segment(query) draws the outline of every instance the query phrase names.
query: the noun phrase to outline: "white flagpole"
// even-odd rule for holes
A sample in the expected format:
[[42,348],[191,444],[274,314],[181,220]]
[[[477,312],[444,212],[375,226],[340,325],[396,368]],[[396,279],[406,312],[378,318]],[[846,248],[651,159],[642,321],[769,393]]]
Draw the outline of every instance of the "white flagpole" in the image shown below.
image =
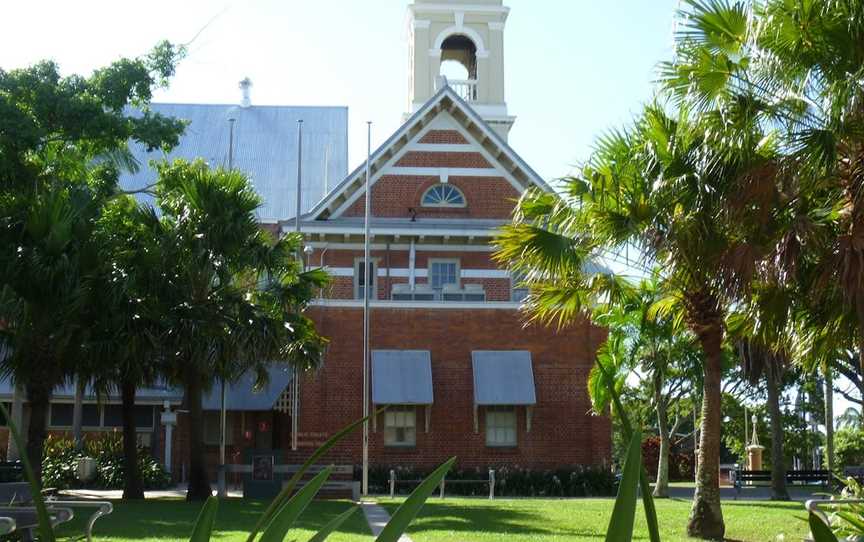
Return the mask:
[[367,149],[365,195],[364,229],[363,290],[364,297],[363,312],[363,417],[367,418],[363,424],[362,449],[362,495],[368,497],[369,446],[369,422],[368,417],[370,413],[369,381],[370,373],[370,324],[369,320],[370,306],[370,296],[375,293],[370,291],[375,282],[374,277],[369,277],[370,271],[370,218],[371,196],[371,120],[367,124]]
[[[292,426],[291,447],[292,451],[296,451],[298,447],[299,417],[300,397],[300,371],[294,367],[292,378],[291,422]],[[299,235],[301,232],[301,215],[302,209],[301,205],[302,199],[302,135],[303,121],[302,119],[298,121],[297,176],[296,187],[295,231]],[[302,241],[298,249],[298,257],[301,267],[301,272],[305,270]]]

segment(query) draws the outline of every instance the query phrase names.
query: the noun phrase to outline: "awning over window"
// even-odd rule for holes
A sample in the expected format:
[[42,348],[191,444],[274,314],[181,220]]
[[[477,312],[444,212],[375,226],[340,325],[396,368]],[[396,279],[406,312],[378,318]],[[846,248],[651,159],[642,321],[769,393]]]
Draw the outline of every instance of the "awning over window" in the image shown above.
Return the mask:
[[473,351],[472,356],[474,379],[474,393],[475,405],[536,405],[536,397],[532,366],[531,355],[529,351]]
[[[273,409],[277,400],[291,381],[291,369],[283,365],[274,365],[268,368],[269,378],[267,384],[258,389],[255,388],[256,378],[255,372],[248,371],[235,381],[226,383],[226,409],[236,411],[264,411]],[[210,392],[205,395],[202,402],[203,410],[221,410],[221,386],[219,381],[215,381]]]
[[430,352],[425,350],[372,350],[372,399],[374,404],[381,404],[428,405],[433,403],[433,396]]

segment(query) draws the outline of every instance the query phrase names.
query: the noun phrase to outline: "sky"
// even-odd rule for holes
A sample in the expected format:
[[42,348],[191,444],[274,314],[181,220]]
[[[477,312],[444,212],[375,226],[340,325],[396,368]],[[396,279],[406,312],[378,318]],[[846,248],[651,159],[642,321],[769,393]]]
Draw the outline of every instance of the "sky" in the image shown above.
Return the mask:
[[[248,0],[244,1],[152,0],[146,2],[30,0],[26,2],[0,0],[5,22],[0,38],[0,67],[7,70],[27,66],[43,58],[58,61],[64,73],[86,74],[120,57],[141,55],[162,39],[189,44],[189,56],[182,61],[169,88],[158,92],[155,102],[239,103],[238,81],[248,76],[253,82],[252,103],[262,105],[336,105],[349,107],[349,171],[366,157],[365,122],[373,121],[373,149],[397,129],[407,106],[407,0]],[[505,31],[506,97],[510,113],[518,116],[509,143],[547,181],[566,175],[590,153],[593,140],[607,130],[623,124],[651,97],[656,63],[670,56],[673,16],[679,0],[504,0],[511,10]]]

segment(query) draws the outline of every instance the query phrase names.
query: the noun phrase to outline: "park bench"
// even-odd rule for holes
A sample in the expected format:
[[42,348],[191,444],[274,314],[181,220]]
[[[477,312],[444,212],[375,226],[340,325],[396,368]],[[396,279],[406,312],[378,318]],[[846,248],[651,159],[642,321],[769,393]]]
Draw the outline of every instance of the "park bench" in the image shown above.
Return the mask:
[[[443,499],[445,495],[446,484],[479,484],[488,485],[489,489],[489,500],[494,499],[495,489],[495,471],[489,468],[487,479],[468,479],[448,480],[444,478],[439,486],[439,496]],[[389,470],[389,480],[390,498],[394,497],[396,493],[396,489],[397,485],[417,485],[424,481],[421,479],[397,479],[395,470]]]
[[844,469],[844,478],[851,478],[855,479],[858,483],[864,483],[864,466],[845,466]]
[[[771,480],[771,470],[751,470],[735,469],[734,474],[733,485],[739,495],[744,486],[756,487],[770,484]],[[787,483],[792,484],[819,484],[825,487],[829,487],[832,477],[831,471],[825,470],[789,470],[785,475]]]
[[[0,484],[0,528],[10,520],[14,530],[19,533],[24,540],[32,540],[34,532],[38,530],[38,518],[29,483],[25,482],[8,482]],[[87,541],[92,542],[92,531],[95,521],[105,515],[110,514],[113,510],[112,503],[104,501],[76,500],[61,500],[54,497],[55,490],[43,490],[46,507],[53,527],[71,520],[74,516],[73,507],[96,508],[87,521],[85,531]]]

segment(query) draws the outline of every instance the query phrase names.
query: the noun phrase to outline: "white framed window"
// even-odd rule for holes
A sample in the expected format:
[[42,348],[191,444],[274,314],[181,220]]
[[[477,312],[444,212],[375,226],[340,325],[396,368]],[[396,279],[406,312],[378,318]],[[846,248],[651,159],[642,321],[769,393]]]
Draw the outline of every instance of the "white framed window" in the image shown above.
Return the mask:
[[384,440],[385,446],[400,447],[412,447],[416,445],[416,407],[409,405],[392,405],[384,412]]
[[459,259],[429,259],[428,277],[429,285],[436,290],[440,290],[445,286],[454,286],[458,287],[460,283]]
[[364,294],[368,292],[371,300],[377,298],[377,277],[378,265],[376,259],[370,259],[368,266],[368,274],[364,271],[363,258],[355,258],[354,267],[354,299],[363,299]]
[[[91,430],[122,428],[122,405],[113,403],[101,405],[86,402],[82,407],[82,427]],[[72,427],[74,406],[72,403],[50,403],[48,428],[64,429]],[[135,405],[135,411],[136,429],[139,431],[152,430],[154,426],[155,414],[153,405]]]
[[466,198],[460,189],[450,184],[441,183],[432,186],[425,191],[421,199],[421,205],[424,207],[467,207]]
[[516,410],[514,406],[491,406],[486,409],[485,421],[486,423],[486,444],[490,447],[513,447],[517,445],[517,421]]
[[[203,411],[204,439],[205,445],[220,445],[220,439],[221,411]],[[226,412],[226,445],[233,445],[232,416],[232,412]]]

